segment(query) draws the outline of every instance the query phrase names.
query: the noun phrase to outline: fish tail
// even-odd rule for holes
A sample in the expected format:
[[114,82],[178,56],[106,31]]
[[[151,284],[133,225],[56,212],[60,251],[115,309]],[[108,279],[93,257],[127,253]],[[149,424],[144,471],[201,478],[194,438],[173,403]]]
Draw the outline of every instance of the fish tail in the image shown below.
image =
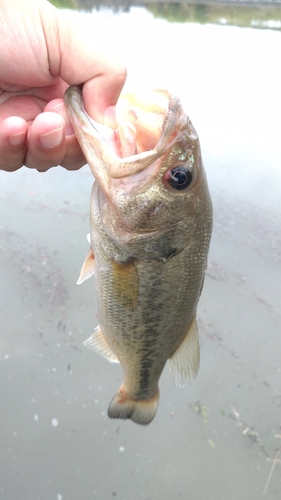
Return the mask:
[[145,399],[137,400],[132,398],[122,390],[118,390],[120,391],[115,395],[110,404],[108,410],[108,416],[111,418],[130,419],[134,422],[142,425],[146,425],[150,423],[153,419],[156,413],[158,405],[159,397],[159,390],[153,397]]

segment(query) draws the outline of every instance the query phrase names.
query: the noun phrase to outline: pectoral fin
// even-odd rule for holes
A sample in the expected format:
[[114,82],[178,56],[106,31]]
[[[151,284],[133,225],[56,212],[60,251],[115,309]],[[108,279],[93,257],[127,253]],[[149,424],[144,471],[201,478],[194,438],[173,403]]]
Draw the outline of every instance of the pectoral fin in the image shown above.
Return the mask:
[[176,387],[183,387],[189,384],[196,376],[199,368],[200,358],[200,349],[196,316],[195,314],[185,337],[177,349],[169,360],[169,370],[172,379]]
[[109,360],[110,361],[119,363],[119,360],[112,351],[108,345],[106,340],[99,326],[98,326],[88,340],[86,340],[83,344]]
[[95,270],[95,264],[94,257],[91,247],[83,263],[81,270],[80,275],[77,281],[78,285],[82,284],[85,280],[89,278],[94,274]]

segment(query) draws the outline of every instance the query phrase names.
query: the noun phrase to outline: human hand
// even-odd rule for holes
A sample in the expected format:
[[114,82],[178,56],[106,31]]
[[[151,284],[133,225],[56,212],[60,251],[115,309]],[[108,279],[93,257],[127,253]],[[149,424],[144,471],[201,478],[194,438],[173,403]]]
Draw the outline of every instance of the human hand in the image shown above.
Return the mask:
[[56,165],[61,165],[68,169],[78,169],[86,162],[72,128],[63,99],[65,90],[69,85],[83,83],[83,97],[87,113],[97,121],[112,126],[114,122],[114,108],[126,78],[126,71],[123,65],[119,64],[103,53],[94,42],[91,34],[81,30],[67,15],[43,0],[0,0],[0,39],[1,43],[0,64],[0,170],[13,171],[24,165],[42,171]]

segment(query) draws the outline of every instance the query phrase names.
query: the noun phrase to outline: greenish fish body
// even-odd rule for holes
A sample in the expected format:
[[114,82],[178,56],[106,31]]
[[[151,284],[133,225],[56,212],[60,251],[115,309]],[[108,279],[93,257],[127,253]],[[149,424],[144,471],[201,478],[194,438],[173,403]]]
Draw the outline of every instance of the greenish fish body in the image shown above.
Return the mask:
[[196,317],[197,306],[203,285],[212,228],[212,208],[197,134],[176,96],[164,90],[152,91],[144,94],[122,93],[117,106],[118,128],[113,131],[90,120],[84,110],[81,89],[71,86],[66,93],[66,102],[74,129],[82,149],[96,180],[92,188],[90,215],[90,250],[84,262],[78,284],[95,273],[97,290],[99,326],[85,344],[112,361],[120,362],[123,370],[124,381],[109,406],[108,415],[112,418],[129,418],[138,424],[149,424],[156,414],[159,396],[158,381],[168,359],[171,376],[176,386],[185,386],[196,376],[199,366],[199,344]]

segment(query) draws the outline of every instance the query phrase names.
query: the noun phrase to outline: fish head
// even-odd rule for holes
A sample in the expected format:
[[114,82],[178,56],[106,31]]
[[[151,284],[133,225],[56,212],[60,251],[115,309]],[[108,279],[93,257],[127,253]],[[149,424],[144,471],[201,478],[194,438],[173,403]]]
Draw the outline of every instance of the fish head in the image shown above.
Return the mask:
[[205,195],[206,183],[198,136],[189,118],[184,111],[177,96],[165,90],[155,90],[144,93],[122,93],[116,106],[117,129],[113,130],[90,119],[84,109],[81,88],[71,86],[66,93],[66,101],[74,129],[89,165],[99,186],[99,198],[103,224],[112,237],[121,239],[133,234],[144,234],[162,230],[177,224],[189,224]]

